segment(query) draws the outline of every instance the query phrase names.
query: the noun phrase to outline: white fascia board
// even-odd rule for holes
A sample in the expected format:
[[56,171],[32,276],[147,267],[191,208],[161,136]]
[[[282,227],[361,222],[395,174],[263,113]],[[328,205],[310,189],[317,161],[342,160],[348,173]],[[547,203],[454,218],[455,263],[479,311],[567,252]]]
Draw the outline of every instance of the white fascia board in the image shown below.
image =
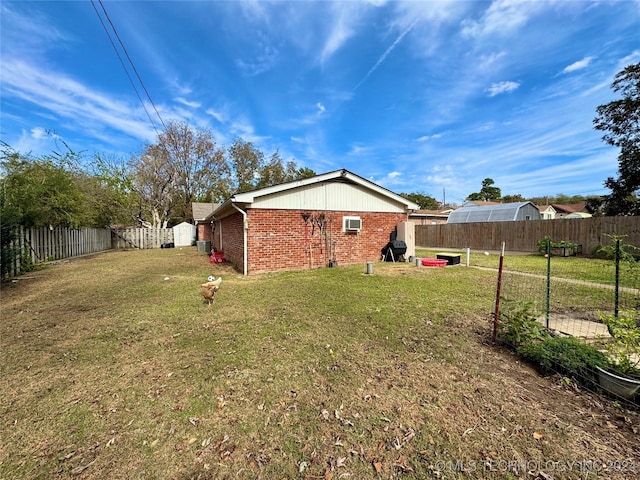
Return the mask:
[[231,207],[231,203],[235,204],[244,208],[250,206],[256,198],[292,189],[323,182],[328,181],[342,177],[404,205],[407,210],[419,210],[419,205],[376,184],[350,172],[345,169],[341,169],[312,177],[263,188],[247,192],[235,194],[221,205],[211,214],[207,218],[213,217],[218,218],[225,216],[225,211],[231,209],[232,213],[236,211]]

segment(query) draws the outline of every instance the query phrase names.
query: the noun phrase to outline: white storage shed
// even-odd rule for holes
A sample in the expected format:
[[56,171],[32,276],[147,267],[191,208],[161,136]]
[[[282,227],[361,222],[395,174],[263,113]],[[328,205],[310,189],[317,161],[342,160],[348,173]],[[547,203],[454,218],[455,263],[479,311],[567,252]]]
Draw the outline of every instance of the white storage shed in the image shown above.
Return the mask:
[[173,231],[174,241],[175,247],[191,246],[195,240],[196,236],[196,226],[186,222],[183,222],[173,227]]

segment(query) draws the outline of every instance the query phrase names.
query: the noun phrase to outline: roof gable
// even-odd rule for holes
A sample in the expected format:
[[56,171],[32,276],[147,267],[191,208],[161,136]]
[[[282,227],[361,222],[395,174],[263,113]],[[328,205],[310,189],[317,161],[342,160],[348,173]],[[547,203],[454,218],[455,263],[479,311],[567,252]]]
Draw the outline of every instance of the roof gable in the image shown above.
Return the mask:
[[325,205],[323,209],[332,210],[339,209],[340,199],[346,204],[345,197],[349,196],[349,192],[355,190],[359,192],[356,197],[350,196],[349,210],[356,211],[366,211],[374,203],[372,199],[377,198],[381,205],[394,205],[402,211],[417,210],[420,206],[389,190],[346,170],[342,169],[311,177],[242,193],[236,193],[213,212],[212,217],[221,218],[236,211],[238,207],[246,209],[254,207],[267,208],[284,208],[307,209],[312,208],[305,202],[305,198],[318,198],[320,189],[324,189]]
[[220,204],[213,203],[197,202],[192,202],[192,216],[195,221],[202,221],[206,219]]
[[570,204],[552,204],[552,205],[556,211],[564,213],[584,212],[588,213],[586,209],[586,203],[582,203]]

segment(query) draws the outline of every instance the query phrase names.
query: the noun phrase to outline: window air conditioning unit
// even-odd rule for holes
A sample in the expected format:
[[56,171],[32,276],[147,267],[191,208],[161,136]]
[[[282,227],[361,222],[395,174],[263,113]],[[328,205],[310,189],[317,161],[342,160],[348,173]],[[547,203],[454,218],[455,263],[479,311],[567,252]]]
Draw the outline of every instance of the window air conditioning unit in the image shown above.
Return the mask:
[[343,226],[345,232],[359,232],[362,227],[362,222],[360,217],[343,217]]

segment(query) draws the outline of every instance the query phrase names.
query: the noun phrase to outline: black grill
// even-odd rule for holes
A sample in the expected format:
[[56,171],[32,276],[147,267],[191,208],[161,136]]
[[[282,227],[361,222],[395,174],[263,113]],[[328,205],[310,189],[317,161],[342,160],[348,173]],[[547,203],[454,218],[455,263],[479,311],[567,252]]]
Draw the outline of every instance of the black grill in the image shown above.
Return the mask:
[[384,261],[404,261],[404,255],[406,254],[407,246],[405,242],[401,240],[394,240],[387,243],[382,249],[382,255]]

